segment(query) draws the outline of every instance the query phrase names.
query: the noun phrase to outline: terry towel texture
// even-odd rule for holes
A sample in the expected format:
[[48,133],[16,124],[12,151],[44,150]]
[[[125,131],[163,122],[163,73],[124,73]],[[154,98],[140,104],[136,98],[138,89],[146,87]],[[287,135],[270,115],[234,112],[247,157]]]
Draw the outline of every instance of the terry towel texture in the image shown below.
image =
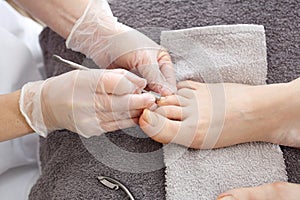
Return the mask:
[[[201,151],[189,150],[178,145],[174,144],[164,146],[164,158],[166,166],[166,194],[167,200],[193,199],[210,200],[216,199],[219,194],[223,192],[234,188],[255,186],[276,181],[287,181],[285,166],[282,153],[278,145],[259,143],[253,143],[251,144],[244,144],[222,149]],[[255,85],[261,84],[265,84],[267,73],[266,47],[265,34],[263,26],[253,25],[232,25],[230,26],[214,26],[175,31],[162,32],[161,40],[161,44],[173,53],[178,81],[182,80],[191,79],[200,82],[204,79],[206,83],[221,82],[231,82]]]
[[194,28],[183,30],[167,31],[163,31],[161,37],[161,45],[169,50],[175,63],[177,79],[177,81],[188,80],[188,79],[200,82],[212,83],[217,82],[232,82],[245,84],[258,85],[266,84],[267,74],[267,58],[265,32],[263,26],[242,24],[244,25],[228,25],[210,26],[198,28]]

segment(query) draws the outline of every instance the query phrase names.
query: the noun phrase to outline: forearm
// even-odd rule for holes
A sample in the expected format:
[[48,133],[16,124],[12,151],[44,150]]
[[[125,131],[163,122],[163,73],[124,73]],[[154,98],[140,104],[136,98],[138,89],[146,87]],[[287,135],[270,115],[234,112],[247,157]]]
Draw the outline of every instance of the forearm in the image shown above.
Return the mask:
[[89,1],[90,0],[41,0],[37,1],[29,0],[15,0],[16,4],[17,3],[26,10],[32,15],[37,18],[43,22],[52,29],[66,39],[70,33],[72,28],[76,21],[83,13]]
[[33,131],[29,126],[20,111],[19,106],[20,91],[4,95],[0,95],[0,108],[1,106],[0,113],[0,142],[12,139],[26,135],[33,132]]

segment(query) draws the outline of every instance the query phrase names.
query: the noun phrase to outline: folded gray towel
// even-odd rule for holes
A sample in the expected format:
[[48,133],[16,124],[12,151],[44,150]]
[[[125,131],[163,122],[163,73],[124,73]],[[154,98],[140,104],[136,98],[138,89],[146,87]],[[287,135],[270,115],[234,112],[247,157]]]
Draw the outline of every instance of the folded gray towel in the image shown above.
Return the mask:
[[[188,151],[187,149],[175,144],[165,145],[164,150],[164,156],[166,167],[166,185],[167,199],[171,200],[190,199],[214,200],[221,193],[234,188],[256,186],[266,183],[271,183],[277,181],[287,181],[285,166],[282,153],[278,145],[259,143],[252,144],[244,144],[222,149],[201,151]],[[253,25],[232,25],[230,26],[214,26],[174,31],[163,32],[161,38],[161,44],[172,52],[177,52],[173,55],[175,62],[178,80],[190,79],[201,82],[216,82],[220,81],[241,83],[254,85],[265,84],[267,73],[266,49],[265,34],[263,26]]]
[[[149,27],[156,30],[156,27],[163,27],[169,29],[178,29],[220,24],[231,24],[246,23],[263,24],[266,28],[268,52],[268,83],[289,81],[300,76],[299,45],[300,41],[299,32],[300,25],[298,12],[300,5],[296,0],[284,1],[272,0],[268,1],[260,0],[256,1],[202,0],[178,0],[174,1],[166,0],[112,0],[111,6],[114,13],[121,21],[136,28]],[[32,188],[30,199],[120,199],[124,195],[110,196],[109,194],[115,193],[100,186],[94,176],[103,173],[102,167],[86,150],[77,136],[65,131],[54,133],[48,139],[41,139],[40,153],[42,165],[42,174],[36,185]],[[63,39],[47,28],[42,34],[40,40],[44,55],[46,70],[48,77],[60,74],[69,70],[54,62],[51,58],[54,53],[79,63],[83,60],[83,55],[66,50]],[[159,175],[154,175],[148,180],[142,179],[131,185],[139,188],[146,187],[146,196],[153,195],[151,199],[164,199],[165,190],[158,192],[156,188],[151,189],[154,180],[159,182],[155,184],[163,188],[164,182],[164,172],[158,171]],[[299,163],[296,155],[300,155],[299,150],[289,148],[284,151],[288,169],[289,180],[300,183]],[[150,140],[141,139],[136,141],[136,145],[148,147]],[[118,132],[113,137],[121,137],[120,140],[127,138]],[[152,150],[156,150],[161,147],[155,144]],[[109,171],[107,167],[108,175],[113,175],[115,171]],[[143,199],[143,194],[139,193],[138,198]],[[117,143],[121,146],[126,146],[127,143],[123,144]],[[136,175],[135,179],[144,177]],[[144,184],[144,180],[147,186],[139,186]],[[153,31],[146,33],[152,35]],[[153,35],[159,36],[160,32]]]
[[211,26],[172,31],[163,31],[161,37],[161,45],[167,48],[171,53],[172,57],[176,64],[177,81],[187,80],[188,79],[200,82],[212,83],[219,82],[232,82],[244,84],[259,85],[266,84],[267,74],[267,58],[265,34],[264,27],[256,25],[244,25],[227,25]]
[[[120,20],[128,25],[136,28],[147,27],[157,27],[172,30],[212,25],[235,24],[260,24],[264,26],[266,30],[268,61],[268,78],[267,83],[278,83],[292,81],[300,76],[300,53],[299,49],[300,39],[300,15],[299,17],[300,4],[298,0],[291,0],[287,1],[281,0],[268,0],[270,1],[260,0],[253,1],[247,0],[241,1],[221,0],[178,0],[174,1],[166,0],[112,0],[111,5],[114,13]],[[290,182],[300,183],[300,162],[297,161],[300,154],[300,149],[282,147],[289,177]]]

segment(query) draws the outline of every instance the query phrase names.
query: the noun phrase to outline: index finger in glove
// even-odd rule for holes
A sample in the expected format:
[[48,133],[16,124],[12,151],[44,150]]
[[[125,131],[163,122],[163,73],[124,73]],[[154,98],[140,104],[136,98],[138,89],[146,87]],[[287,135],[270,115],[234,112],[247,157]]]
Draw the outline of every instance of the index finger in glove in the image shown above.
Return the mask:
[[159,67],[160,65],[160,70],[163,75],[165,78],[167,83],[168,83],[167,87],[165,87],[166,93],[170,93],[168,95],[172,94],[172,93],[176,92],[177,88],[176,87],[176,79],[175,70],[170,56],[168,52],[164,50],[162,50],[159,54],[158,61]]
[[132,74],[129,72],[127,73],[119,71],[121,70],[116,71],[112,70],[110,70],[103,73],[99,76],[98,77],[98,85],[97,83],[96,93],[105,94],[123,95],[127,94],[138,93],[146,86],[146,80],[143,79],[137,76]]
[[171,60],[169,60],[169,56],[166,52],[161,55],[163,51],[157,49],[155,50],[145,50],[141,52],[140,53],[140,57],[143,57],[143,61],[137,68],[139,72],[148,82],[148,87],[152,90],[161,94],[165,95],[169,95],[175,92],[176,90],[176,81],[175,74]]
[[134,84],[141,88],[145,88],[147,83],[148,82],[144,79],[138,76],[133,73],[123,69],[116,69],[112,70],[106,70],[109,71],[119,74],[123,75],[130,81]]
[[142,94],[129,94],[121,96],[111,95],[96,95],[95,100],[95,101],[97,112],[118,112],[134,110],[149,108],[154,104],[155,104],[155,99],[153,95],[146,93]]

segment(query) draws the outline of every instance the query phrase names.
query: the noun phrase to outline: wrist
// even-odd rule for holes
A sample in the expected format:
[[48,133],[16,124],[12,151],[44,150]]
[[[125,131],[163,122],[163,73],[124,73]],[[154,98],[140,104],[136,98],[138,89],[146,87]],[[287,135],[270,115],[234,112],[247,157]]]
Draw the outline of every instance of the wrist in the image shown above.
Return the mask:
[[[68,1],[65,0],[66,3],[61,4],[61,2],[54,2],[57,4],[55,8],[61,8],[57,10],[60,19],[61,19],[63,23],[57,25],[61,26],[57,28],[56,32],[58,33],[65,38],[67,38],[70,34],[77,20],[83,15],[85,10],[88,5],[89,1],[87,0],[77,0],[77,2],[72,1],[74,0]],[[54,27],[56,27],[56,25],[55,25],[50,24]],[[56,23],[58,22],[53,22]]]
[[[66,41],[66,46],[71,49],[75,51],[80,52],[84,54],[88,57],[93,59],[97,65],[101,68],[107,67],[108,66],[103,66],[111,60],[111,55],[109,54],[113,51],[111,48],[115,42],[115,38],[118,38],[118,36],[133,29],[119,22],[116,17],[114,17],[107,1],[90,1],[85,10],[79,19],[75,23]],[[102,57],[104,61],[100,62],[96,59],[99,57]],[[122,46],[119,43],[118,46]]]
[[22,87],[20,97],[19,103],[19,107],[20,111],[30,127],[37,133],[42,136],[45,137],[47,136],[47,129],[44,122],[42,109],[41,98],[41,94],[44,82],[45,81],[39,81],[35,82],[32,82],[28,83]]
[[20,111],[19,106],[20,91],[16,91],[16,92],[8,94],[2,95],[0,95],[0,107],[1,105],[0,113],[0,142],[12,139],[26,135],[33,132],[33,131],[24,118]]

